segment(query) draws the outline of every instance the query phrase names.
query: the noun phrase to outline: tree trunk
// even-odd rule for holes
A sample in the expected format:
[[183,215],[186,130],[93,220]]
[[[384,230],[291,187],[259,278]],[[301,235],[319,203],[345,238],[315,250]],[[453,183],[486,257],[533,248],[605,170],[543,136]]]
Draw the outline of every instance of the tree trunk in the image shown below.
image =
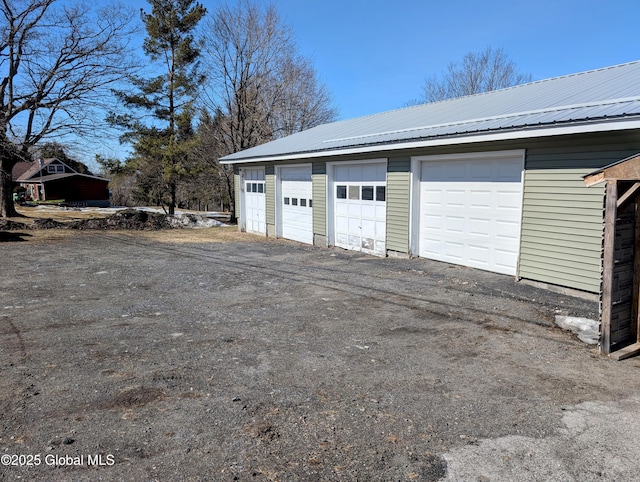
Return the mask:
[[169,210],[168,215],[172,217],[175,215],[176,199],[176,187],[175,183],[171,183],[170,186],[170,197]]
[[225,177],[226,181],[227,193],[229,195],[230,217],[230,222],[233,223],[237,222],[237,219],[235,211],[235,202],[234,185],[233,178],[234,174],[232,172],[231,176],[227,175]]
[[13,188],[12,169],[17,162],[4,156],[0,157],[0,218],[14,217],[19,216],[15,209],[13,198]]

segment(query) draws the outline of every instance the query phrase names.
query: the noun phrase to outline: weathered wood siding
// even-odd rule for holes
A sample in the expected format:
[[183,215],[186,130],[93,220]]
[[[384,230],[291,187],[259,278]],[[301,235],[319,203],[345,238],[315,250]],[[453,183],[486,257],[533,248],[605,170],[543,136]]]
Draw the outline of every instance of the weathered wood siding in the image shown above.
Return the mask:
[[590,145],[532,148],[527,150],[524,178],[523,211],[519,272],[520,277],[595,293],[600,292],[604,186],[585,187],[583,176],[594,170],[627,157],[639,147],[603,145]]
[[273,164],[269,164],[265,166],[265,210],[266,208],[265,216],[266,224],[275,226],[276,220],[276,208],[275,204],[276,200],[275,177],[275,168]]
[[623,208],[618,210],[615,226],[614,257],[611,292],[612,296],[612,303],[610,325],[610,341],[613,350],[618,344],[623,346],[632,341],[632,330],[634,270],[634,259],[636,207],[635,203],[631,202]]
[[386,208],[387,217],[386,220],[386,249],[392,251],[403,253],[409,253],[409,241],[410,217],[411,159],[408,157],[404,158],[388,158],[387,169]]
[[314,234],[325,236],[327,235],[327,218],[327,196],[326,192],[327,188],[326,162],[322,161],[320,162],[313,162],[312,167],[312,175],[313,227]]

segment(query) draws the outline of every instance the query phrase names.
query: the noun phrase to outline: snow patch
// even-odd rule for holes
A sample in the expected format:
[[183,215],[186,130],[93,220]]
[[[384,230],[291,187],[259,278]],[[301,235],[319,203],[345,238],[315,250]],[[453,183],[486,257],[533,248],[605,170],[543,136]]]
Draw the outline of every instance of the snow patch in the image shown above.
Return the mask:
[[556,324],[562,328],[570,331],[577,335],[580,340],[587,344],[592,345],[598,344],[600,337],[600,322],[586,318],[556,315],[555,320]]

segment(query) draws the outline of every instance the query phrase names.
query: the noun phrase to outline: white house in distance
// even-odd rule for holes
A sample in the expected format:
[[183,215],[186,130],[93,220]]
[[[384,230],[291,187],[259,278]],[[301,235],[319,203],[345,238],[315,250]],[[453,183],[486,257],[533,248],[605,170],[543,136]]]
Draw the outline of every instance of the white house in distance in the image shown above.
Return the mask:
[[604,186],[586,187],[582,176],[640,152],[640,61],[525,84],[496,91],[326,124],[222,158],[220,162],[234,165],[237,216],[241,230],[323,246],[336,246],[381,256],[418,256],[514,276],[548,287],[560,287],[596,296],[601,286]]

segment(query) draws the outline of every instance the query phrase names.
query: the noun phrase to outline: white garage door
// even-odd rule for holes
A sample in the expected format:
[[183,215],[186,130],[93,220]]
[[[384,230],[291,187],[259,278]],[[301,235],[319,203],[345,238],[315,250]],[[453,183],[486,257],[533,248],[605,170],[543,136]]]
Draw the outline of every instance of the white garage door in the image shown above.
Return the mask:
[[266,217],[265,194],[265,180],[264,169],[244,169],[244,211],[245,231],[260,234],[266,234]]
[[459,160],[426,161],[422,163],[420,194],[420,235],[419,256],[515,276],[517,270],[522,204],[522,156],[514,155],[507,158],[502,157]]
[[313,244],[312,188],[312,168],[309,166],[284,167],[280,169],[281,187],[281,205],[282,237],[309,244]]
[[386,255],[385,243],[386,229],[386,163],[339,165],[335,166],[333,192],[335,203],[334,209],[335,215],[335,245],[343,248],[361,251],[371,254]]

